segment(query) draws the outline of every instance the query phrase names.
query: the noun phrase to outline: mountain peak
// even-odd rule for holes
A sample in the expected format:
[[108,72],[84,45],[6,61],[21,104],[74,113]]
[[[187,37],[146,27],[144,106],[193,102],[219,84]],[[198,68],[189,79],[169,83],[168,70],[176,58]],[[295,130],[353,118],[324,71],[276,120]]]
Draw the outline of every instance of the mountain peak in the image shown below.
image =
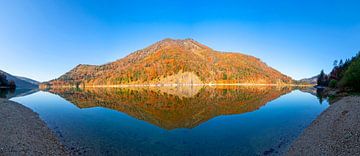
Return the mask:
[[144,58],[149,55],[159,51],[162,50],[177,49],[181,49],[185,51],[189,51],[190,52],[207,50],[211,51],[212,49],[198,42],[193,39],[189,38],[183,39],[178,39],[166,38],[153,44],[143,49],[137,51],[131,54],[127,57],[129,60],[129,62],[135,62]]
[[180,39],[166,38],[165,39],[158,41],[161,42],[182,42],[195,41],[194,39],[190,38]]
[[154,47],[159,47],[176,46],[181,47],[181,48],[198,50],[205,49],[212,49],[202,44],[191,38],[182,39],[178,39],[166,38],[150,46],[151,47],[156,46]]

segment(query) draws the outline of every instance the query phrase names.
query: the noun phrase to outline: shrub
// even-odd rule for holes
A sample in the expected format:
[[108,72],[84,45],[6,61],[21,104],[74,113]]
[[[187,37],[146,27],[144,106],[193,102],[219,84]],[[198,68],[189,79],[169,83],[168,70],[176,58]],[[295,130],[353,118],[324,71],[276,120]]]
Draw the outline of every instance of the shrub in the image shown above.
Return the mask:
[[329,87],[334,88],[337,86],[337,80],[333,79],[331,81],[330,79],[329,86]]

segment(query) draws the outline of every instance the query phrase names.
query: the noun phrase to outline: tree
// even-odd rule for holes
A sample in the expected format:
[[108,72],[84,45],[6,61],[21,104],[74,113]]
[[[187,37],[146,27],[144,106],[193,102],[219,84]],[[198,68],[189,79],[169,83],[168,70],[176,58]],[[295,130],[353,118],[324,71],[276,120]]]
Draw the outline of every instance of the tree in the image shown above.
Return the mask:
[[11,89],[15,89],[16,87],[16,85],[14,81],[12,80],[10,80],[9,85],[10,90]]
[[356,54],[355,58],[360,58],[360,51]]
[[344,64],[342,59],[341,59],[338,65],[339,67],[343,67]]
[[317,84],[320,86],[325,86],[325,82],[324,84],[326,77],[326,75],[322,69],[320,73],[320,74],[317,80]]
[[338,60],[334,60],[333,65],[335,68],[338,64]]
[[227,74],[225,73],[223,73],[223,80],[227,80]]
[[7,80],[6,75],[4,73],[0,73],[0,86],[8,86],[9,84]]

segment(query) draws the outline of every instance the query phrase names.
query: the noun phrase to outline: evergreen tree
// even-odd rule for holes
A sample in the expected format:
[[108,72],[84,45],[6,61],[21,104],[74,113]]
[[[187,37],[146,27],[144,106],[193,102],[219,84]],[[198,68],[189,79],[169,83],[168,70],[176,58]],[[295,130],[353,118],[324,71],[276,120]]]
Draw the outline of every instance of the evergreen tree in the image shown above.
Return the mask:
[[337,66],[338,62],[338,60],[334,60],[333,65],[335,68]]
[[317,80],[317,84],[320,86],[324,86],[324,81],[326,77],[326,76],[323,70],[321,70],[320,74]]
[[9,85],[10,90],[11,89],[15,89],[16,87],[16,85],[14,81],[12,80],[10,80]]
[[0,73],[0,86],[8,86],[9,83],[8,82],[5,74],[4,73]]
[[344,64],[342,59],[341,59],[338,65],[339,67],[343,67]]

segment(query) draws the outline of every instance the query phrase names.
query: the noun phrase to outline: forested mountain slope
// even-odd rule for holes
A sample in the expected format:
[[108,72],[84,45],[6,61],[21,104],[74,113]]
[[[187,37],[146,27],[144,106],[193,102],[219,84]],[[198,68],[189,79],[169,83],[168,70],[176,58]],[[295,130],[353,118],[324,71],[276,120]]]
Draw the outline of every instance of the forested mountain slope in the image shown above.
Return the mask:
[[258,83],[265,84],[288,83],[292,83],[293,79],[268,66],[258,58],[240,53],[226,52],[219,52],[208,47],[191,39],[178,40],[170,39],[165,39],[154,44],[144,49],[132,53],[126,57],[110,63],[98,66],[92,65],[79,65],[70,71],[58,78],[45,84],[48,85],[56,86],[71,85],[108,85],[131,84],[170,84],[168,83],[185,84],[214,83]]

